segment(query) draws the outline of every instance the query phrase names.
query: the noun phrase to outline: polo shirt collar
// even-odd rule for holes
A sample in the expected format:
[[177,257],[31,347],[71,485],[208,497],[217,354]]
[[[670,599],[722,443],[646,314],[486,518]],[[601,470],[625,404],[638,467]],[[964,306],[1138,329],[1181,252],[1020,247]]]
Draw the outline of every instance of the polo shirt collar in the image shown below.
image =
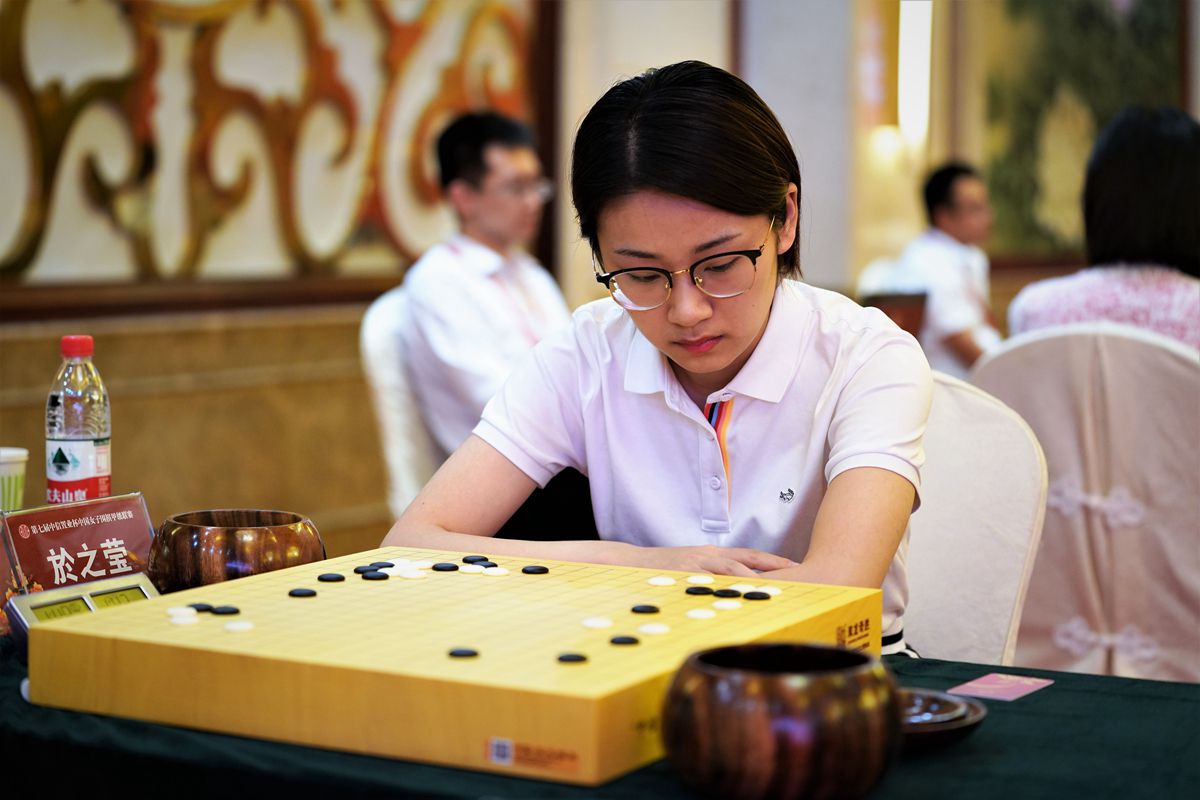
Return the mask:
[[[733,393],[775,403],[782,399],[793,378],[796,363],[805,345],[804,339],[810,310],[785,281],[776,289],[766,329],[751,357],[726,388]],[[667,393],[669,387],[678,383],[665,356],[636,329],[630,345],[623,388],[637,394]]]
[[[671,384],[677,382],[671,370],[667,359],[633,324],[632,317],[627,322],[634,327],[624,378],[624,387],[626,391],[637,394],[652,394],[666,391]],[[631,313],[624,311],[627,316]]]

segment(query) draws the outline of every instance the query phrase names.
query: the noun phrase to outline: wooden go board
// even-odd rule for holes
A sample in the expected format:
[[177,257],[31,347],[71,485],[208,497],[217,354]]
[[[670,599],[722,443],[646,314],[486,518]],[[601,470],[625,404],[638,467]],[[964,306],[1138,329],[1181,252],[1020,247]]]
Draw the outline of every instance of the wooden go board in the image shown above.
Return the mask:
[[[390,547],[170,594],[92,615],[67,618],[33,627],[30,640],[30,696],[38,704],[299,744],[580,784],[599,784],[660,758],[659,707],[673,673],[689,653],[709,647],[766,639],[838,644],[880,653],[881,591],[498,556],[495,568],[464,564],[465,554]],[[373,565],[377,574],[365,577],[354,569]],[[522,570],[536,564],[549,570],[537,575]]]

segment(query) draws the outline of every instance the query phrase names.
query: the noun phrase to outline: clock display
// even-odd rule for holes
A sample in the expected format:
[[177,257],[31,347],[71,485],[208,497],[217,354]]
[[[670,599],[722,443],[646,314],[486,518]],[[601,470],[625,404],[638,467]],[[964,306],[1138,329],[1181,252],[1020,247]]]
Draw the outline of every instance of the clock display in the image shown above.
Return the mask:
[[59,619],[81,613],[87,613],[93,611],[82,597],[75,597],[70,599],[34,606],[30,609],[38,621],[44,622]]

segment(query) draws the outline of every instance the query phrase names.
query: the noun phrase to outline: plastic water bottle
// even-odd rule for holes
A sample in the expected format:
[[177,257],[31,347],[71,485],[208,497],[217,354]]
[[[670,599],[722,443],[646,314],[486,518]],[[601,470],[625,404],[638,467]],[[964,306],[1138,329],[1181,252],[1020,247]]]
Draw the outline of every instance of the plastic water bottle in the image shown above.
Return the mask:
[[111,420],[108,394],[92,359],[94,349],[93,338],[87,335],[67,335],[61,339],[62,364],[49,391],[46,409],[46,455],[47,501],[52,504],[73,502],[111,495]]

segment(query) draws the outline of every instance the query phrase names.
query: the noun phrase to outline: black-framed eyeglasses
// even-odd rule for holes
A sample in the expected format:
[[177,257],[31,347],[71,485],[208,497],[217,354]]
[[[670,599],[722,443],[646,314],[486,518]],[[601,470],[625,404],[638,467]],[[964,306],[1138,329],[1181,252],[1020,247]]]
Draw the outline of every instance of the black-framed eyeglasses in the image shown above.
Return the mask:
[[642,311],[656,309],[668,301],[672,287],[672,276],[687,272],[698,290],[711,297],[724,300],[746,293],[755,281],[757,259],[762,255],[774,226],[773,217],[764,240],[758,249],[726,252],[704,257],[687,268],[674,271],[657,267],[642,267],[621,269],[603,273],[594,254],[593,259],[596,280],[607,288],[615,301],[627,310]]

